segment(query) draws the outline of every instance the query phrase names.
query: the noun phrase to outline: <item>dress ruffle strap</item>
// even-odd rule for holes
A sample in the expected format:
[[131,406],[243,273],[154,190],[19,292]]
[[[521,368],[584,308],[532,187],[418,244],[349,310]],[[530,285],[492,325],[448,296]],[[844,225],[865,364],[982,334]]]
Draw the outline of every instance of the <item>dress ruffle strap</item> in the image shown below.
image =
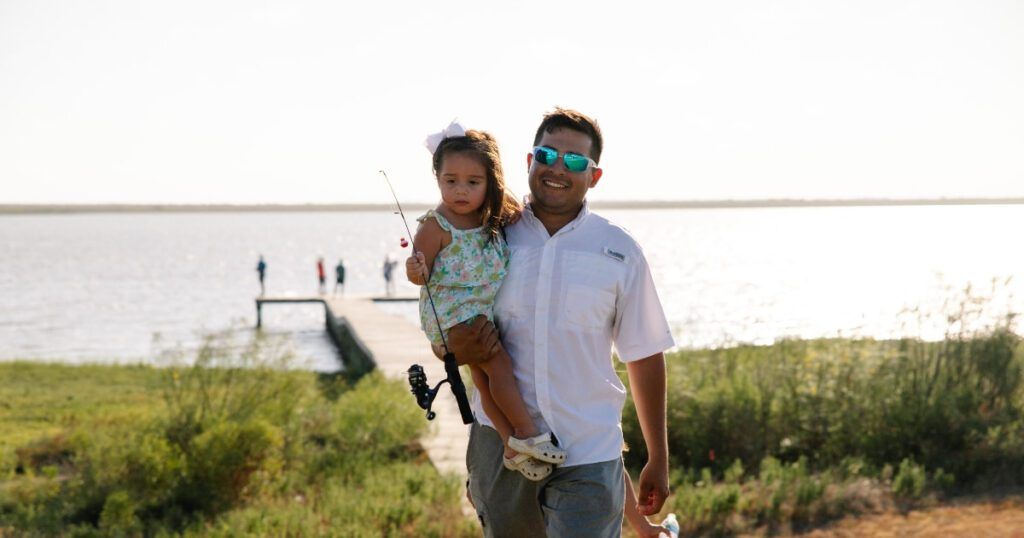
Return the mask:
[[435,219],[443,230],[451,233],[453,229],[451,225],[445,218],[445,217],[432,208],[423,215],[416,219],[420,224],[429,218]]

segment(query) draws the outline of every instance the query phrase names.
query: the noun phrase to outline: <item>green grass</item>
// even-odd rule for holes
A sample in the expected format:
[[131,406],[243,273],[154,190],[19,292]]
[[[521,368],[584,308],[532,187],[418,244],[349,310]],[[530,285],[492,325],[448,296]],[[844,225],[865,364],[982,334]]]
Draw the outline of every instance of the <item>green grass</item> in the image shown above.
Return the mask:
[[472,536],[477,524],[461,514],[462,485],[456,477],[439,475],[422,453],[417,440],[428,425],[402,385],[372,373],[357,381],[283,369],[258,342],[241,351],[213,338],[196,358],[196,366],[157,368],[142,366],[77,366],[23,362],[0,363],[0,535],[136,536],[343,535],[358,536]]
[[0,366],[0,479],[10,478],[15,469],[14,450],[35,440],[49,437],[74,428],[101,428],[107,425],[147,420],[165,412],[161,388],[164,373],[155,368],[143,366],[111,366],[87,365],[77,366],[31,362],[2,362]]

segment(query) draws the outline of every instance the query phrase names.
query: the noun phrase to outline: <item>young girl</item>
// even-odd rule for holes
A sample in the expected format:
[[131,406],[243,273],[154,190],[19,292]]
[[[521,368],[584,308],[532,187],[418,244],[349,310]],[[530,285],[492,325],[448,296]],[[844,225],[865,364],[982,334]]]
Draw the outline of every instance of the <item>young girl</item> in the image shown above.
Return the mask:
[[[493,300],[505,275],[509,252],[500,227],[522,210],[517,201],[506,191],[497,143],[490,134],[480,131],[465,131],[454,123],[441,134],[428,138],[428,148],[433,152],[433,169],[442,197],[442,203],[418,219],[420,225],[414,239],[414,255],[406,260],[407,277],[413,284],[428,285],[440,323],[439,327],[425,289],[421,290],[420,305],[421,326],[435,348],[443,346],[441,332],[482,314],[492,319]],[[539,432],[529,415],[516,384],[509,355],[500,345],[491,358],[470,369],[484,409],[505,442],[504,466],[532,480],[541,480],[552,472],[551,464],[564,463],[567,454],[551,442],[550,433]]]

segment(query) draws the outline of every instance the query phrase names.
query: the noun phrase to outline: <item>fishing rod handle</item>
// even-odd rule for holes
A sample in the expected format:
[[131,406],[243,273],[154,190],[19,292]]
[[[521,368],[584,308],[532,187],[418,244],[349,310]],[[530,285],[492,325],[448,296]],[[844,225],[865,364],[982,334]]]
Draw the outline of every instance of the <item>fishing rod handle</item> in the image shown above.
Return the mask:
[[471,424],[475,421],[470,405],[467,394],[466,389],[460,374],[458,365],[453,353],[449,352],[444,355],[444,360],[445,368],[450,386],[459,408],[462,419],[464,424]]

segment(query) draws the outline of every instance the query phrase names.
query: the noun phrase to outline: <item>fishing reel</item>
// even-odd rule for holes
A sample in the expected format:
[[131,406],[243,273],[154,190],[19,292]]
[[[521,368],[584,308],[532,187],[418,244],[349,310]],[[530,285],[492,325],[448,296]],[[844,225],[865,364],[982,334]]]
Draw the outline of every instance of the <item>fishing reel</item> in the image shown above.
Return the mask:
[[457,402],[464,424],[471,424],[474,419],[469,403],[465,387],[460,374],[454,355],[446,352],[444,359],[447,377],[439,382],[431,389],[422,365],[414,364],[407,370],[410,389],[420,407],[426,411],[426,418],[431,421],[436,417],[436,413],[432,410],[432,405],[442,385],[448,383]]
[[426,375],[422,367],[418,364],[414,364],[408,368],[408,380],[411,392],[416,399],[417,403],[422,409],[426,410],[426,419],[433,420],[437,414],[431,408],[441,384],[447,382],[447,379],[440,382],[437,387],[431,389],[428,383]]

